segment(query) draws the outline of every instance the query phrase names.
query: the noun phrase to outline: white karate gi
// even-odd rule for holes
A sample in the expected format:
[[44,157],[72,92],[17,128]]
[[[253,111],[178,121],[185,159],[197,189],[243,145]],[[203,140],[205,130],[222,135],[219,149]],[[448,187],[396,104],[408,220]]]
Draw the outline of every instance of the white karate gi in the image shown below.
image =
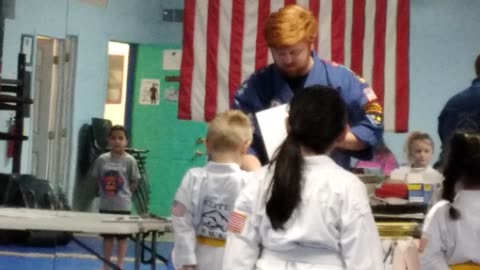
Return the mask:
[[364,184],[354,175],[341,168],[328,155],[305,157],[303,188],[301,194],[301,202],[290,218],[284,225],[284,230],[273,230],[265,209],[268,190],[273,169],[269,172],[266,166],[256,173],[257,179],[249,182],[237,200],[230,224],[224,260],[224,269],[233,270],[250,269],[272,270],[295,269],[299,270],[308,269],[336,270],[343,269],[368,270],[383,269],[382,250],[377,228],[372,215]]
[[236,199],[241,190],[245,185],[251,174],[241,170],[237,164],[225,164],[210,162],[204,167],[190,169],[184,177],[175,197],[175,201],[172,210],[172,220],[174,231],[174,247],[172,256],[175,270],[185,265],[196,265],[196,270],[221,270],[228,220]]
[[459,264],[471,261],[476,264],[480,264],[480,191],[467,190],[463,190],[458,192],[453,204],[456,209],[459,210],[461,217],[457,220],[450,219],[449,214],[450,204],[446,201],[439,201],[429,212],[425,221],[423,232],[423,237],[427,239],[426,247],[421,256],[421,262],[422,270],[448,270],[450,265]]

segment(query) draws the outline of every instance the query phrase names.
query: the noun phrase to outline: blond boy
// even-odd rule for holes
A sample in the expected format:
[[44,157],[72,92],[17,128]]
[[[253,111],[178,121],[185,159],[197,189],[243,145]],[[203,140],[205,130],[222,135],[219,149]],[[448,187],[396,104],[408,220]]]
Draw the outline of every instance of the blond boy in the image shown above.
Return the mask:
[[176,269],[221,270],[228,220],[238,194],[249,179],[249,174],[240,168],[242,158],[246,153],[251,142],[253,132],[251,122],[245,114],[237,110],[231,110],[217,115],[209,124],[206,140],[206,145],[210,160],[205,167],[193,168],[187,171],[176,194],[172,209],[172,218],[175,239],[173,254],[173,263]]

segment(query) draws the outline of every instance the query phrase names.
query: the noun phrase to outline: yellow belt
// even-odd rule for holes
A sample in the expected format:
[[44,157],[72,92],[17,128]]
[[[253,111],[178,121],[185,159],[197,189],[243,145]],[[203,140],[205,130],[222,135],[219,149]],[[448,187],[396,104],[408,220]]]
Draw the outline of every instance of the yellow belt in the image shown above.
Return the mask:
[[450,265],[450,268],[453,270],[480,270],[480,265],[471,263],[466,263],[462,264]]
[[224,247],[225,245],[225,240],[221,239],[205,237],[206,236],[197,236],[197,241],[200,245],[201,244],[214,247]]

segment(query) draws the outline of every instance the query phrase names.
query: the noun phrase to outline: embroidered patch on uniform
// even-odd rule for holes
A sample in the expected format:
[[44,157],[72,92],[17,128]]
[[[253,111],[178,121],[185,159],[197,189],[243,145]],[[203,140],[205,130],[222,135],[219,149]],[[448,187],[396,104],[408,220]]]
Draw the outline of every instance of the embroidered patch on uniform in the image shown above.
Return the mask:
[[366,114],[374,113],[378,114],[382,114],[383,112],[382,106],[377,101],[373,101],[364,105],[364,107],[363,107]]
[[239,88],[237,90],[237,94],[240,96],[242,96],[247,88],[248,88],[248,81],[245,81],[245,82],[241,84]]
[[366,97],[368,101],[372,101],[377,100],[377,97],[372,88],[368,87],[364,89],[363,88],[363,92]]
[[231,214],[229,221],[228,230],[234,233],[241,233],[243,230],[246,220],[248,216],[245,214],[237,211],[233,211]]
[[370,114],[366,114],[367,118],[369,119],[372,124],[377,125],[381,125],[383,121],[383,117],[382,114],[376,113],[368,113]]
[[183,217],[186,211],[186,210],[185,206],[181,203],[175,200],[172,206],[172,207],[171,211],[173,215],[179,217]]
[[366,80],[362,77],[356,74],[356,78],[362,83],[366,83]]

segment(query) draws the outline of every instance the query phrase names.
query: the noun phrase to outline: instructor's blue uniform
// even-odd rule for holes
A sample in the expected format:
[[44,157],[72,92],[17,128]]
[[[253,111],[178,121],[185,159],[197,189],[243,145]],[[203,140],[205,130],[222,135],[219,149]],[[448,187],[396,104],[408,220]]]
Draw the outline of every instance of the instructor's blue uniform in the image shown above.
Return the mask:
[[[352,133],[360,140],[369,145],[366,149],[359,151],[336,150],[332,155],[333,159],[344,168],[350,168],[350,156],[360,159],[371,159],[373,155],[373,149],[383,136],[383,115],[382,108],[376,99],[374,92],[364,80],[345,67],[334,63],[319,59],[313,52],[314,65],[306,77],[301,88],[316,85],[329,86],[338,90],[348,108],[348,120]],[[233,107],[241,110],[250,115],[253,119],[256,112],[289,102],[293,96],[294,92],[287,81],[281,75],[273,63],[254,73],[239,87],[234,97]],[[256,125],[252,146],[250,152],[258,157],[264,165],[268,160],[259,129]]]

